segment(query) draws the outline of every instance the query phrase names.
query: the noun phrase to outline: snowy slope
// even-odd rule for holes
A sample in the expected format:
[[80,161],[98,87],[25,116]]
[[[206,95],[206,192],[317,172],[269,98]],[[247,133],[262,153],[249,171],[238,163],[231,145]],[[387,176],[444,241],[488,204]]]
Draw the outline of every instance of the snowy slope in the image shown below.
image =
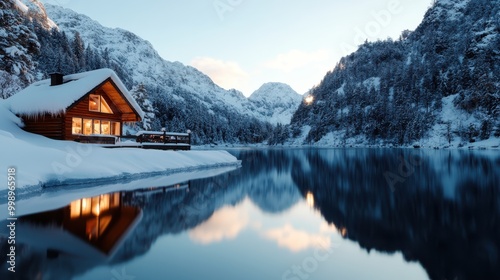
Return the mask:
[[273,124],[281,123],[282,124],[289,124],[293,115],[302,101],[303,97],[293,90],[289,85],[281,83],[266,83],[253,93],[248,99],[257,105],[257,111],[265,117],[265,120]]
[[[191,151],[183,152],[146,150],[138,149],[107,149],[94,145],[88,145],[67,141],[57,141],[26,132],[20,128],[22,122],[14,114],[9,111],[5,100],[0,100],[0,143],[9,149],[3,149],[0,164],[3,170],[13,167],[17,168],[16,186],[20,188],[36,185],[41,186],[59,185],[70,181],[74,183],[84,183],[94,179],[113,181],[128,178],[133,178],[138,175],[149,175],[211,167],[233,165],[240,165],[236,158],[224,151]],[[3,172],[0,176],[0,180],[7,182],[7,172]]]

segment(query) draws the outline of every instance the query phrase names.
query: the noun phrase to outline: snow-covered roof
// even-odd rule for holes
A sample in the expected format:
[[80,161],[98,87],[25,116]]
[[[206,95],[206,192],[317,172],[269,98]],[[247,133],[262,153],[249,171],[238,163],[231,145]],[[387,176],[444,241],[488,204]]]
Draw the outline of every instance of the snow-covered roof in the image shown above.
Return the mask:
[[45,114],[45,113],[54,114],[64,113],[73,104],[108,79],[111,79],[116,86],[140,117],[144,118],[144,113],[140,107],[113,70],[109,69],[101,69],[81,73],[63,76],[63,84],[55,86],[51,86],[51,79],[46,79],[32,84],[18,93],[7,99],[7,104],[10,110],[16,114],[34,116]]

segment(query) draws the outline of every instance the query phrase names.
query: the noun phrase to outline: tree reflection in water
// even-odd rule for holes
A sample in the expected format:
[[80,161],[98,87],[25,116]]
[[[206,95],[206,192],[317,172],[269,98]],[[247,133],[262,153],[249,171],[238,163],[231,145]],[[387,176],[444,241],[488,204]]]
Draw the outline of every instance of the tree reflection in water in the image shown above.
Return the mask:
[[[467,152],[454,152],[402,150],[394,153],[381,150],[310,150],[306,157],[311,169],[307,170],[301,169],[298,161],[292,175],[305,199],[311,192],[314,196],[314,204],[328,222],[335,224],[337,228],[346,228],[348,238],[356,242],[367,251],[374,250],[390,253],[401,251],[407,261],[419,261],[432,279],[500,279],[500,173],[499,155],[485,156]],[[414,173],[392,191],[383,173],[389,170],[397,172],[401,158],[409,158],[419,156],[421,161],[415,168]]]

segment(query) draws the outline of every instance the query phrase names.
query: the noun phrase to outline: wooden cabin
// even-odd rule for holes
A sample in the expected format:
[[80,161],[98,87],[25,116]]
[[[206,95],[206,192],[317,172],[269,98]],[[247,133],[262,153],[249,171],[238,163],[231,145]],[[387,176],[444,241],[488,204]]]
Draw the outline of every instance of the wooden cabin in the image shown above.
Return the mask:
[[24,123],[24,130],[58,140],[69,140],[92,139],[103,137],[121,136],[123,131],[123,124],[136,122],[141,120],[144,114],[140,107],[114,72],[109,69],[101,69],[87,72],[64,76],[58,73],[51,74],[51,78],[35,83],[8,99],[11,111],[20,117]]

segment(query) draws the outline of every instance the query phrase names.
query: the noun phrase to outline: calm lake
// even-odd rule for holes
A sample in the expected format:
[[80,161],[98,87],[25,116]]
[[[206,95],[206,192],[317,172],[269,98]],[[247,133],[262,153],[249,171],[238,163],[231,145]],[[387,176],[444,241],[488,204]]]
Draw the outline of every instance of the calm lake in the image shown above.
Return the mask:
[[[119,191],[75,200],[65,207],[19,217],[16,274],[6,272],[7,266],[2,264],[1,279],[104,279],[108,280],[173,279],[274,279],[278,280],[331,279],[409,280],[414,279],[456,280],[469,279],[500,279],[500,153],[496,151],[465,151],[402,149],[237,149],[228,151],[242,160],[242,168],[214,177],[132,191]],[[7,252],[6,242],[2,242],[2,252]],[[4,253],[0,258],[3,264],[7,259]]]

